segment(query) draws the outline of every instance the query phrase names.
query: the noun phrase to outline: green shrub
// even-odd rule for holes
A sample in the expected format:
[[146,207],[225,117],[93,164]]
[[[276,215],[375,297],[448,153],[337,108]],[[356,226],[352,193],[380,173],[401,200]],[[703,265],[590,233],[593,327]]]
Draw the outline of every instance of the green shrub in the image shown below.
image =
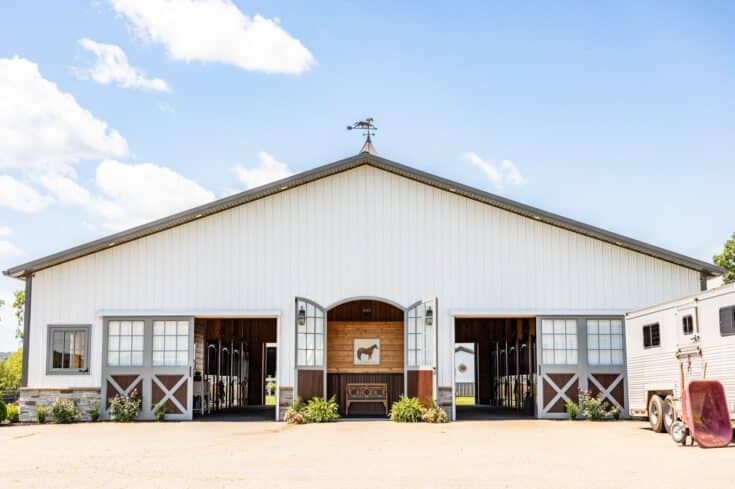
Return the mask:
[[423,422],[432,423],[446,423],[448,419],[447,413],[432,400],[432,406],[429,408],[424,408],[421,419]]
[[568,415],[569,419],[573,420],[577,418],[579,411],[579,404],[570,400],[567,400],[566,403],[565,407],[567,415]]
[[611,419],[619,419],[620,411],[617,406],[612,406],[606,401],[604,401],[604,396],[600,393],[593,397],[590,392],[583,391],[581,392],[582,402],[582,413],[585,418],[589,420],[596,421]]
[[268,382],[265,387],[267,394],[272,396],[274,393],[277,386],[276,383],[271,381],[272,382]]
[[36,414],[37,420],[39,424],[44,424],[46,420],[46,407],[45,407],[41,405],[37,405],[36,410]]
[[111,418],[115,421],[120,422],[129,422],[140,416],[142,403],[136,389],[130,396],[122,396],[116,395],[110,403]]
[[390,412],[390,419],[395,422],[415,423],[421,421],[422,419],[424,408],[418,398],[409,398],[405,396],[401,396],[400,400],[393,403]]
[[309,400],[305,408],[305,415],[307,422],[312,423],[332,422],[339,418],[339,407],[333,395],[329,400],[319,397],[315,397]]
[[1,398],[0,401],[0,423],[4,422],[7,416],[7,407],[3,400]]
[[160,422],[165,421],[166,409],[165,403],[160,402],[160,403],[155,404],[153,408],[155,419]]
[[94,401],[92,409],[89,410],[88,413],[92,422],[96,422],[99,420],[100,416],[100,402],[98,401]]
[[11,423],[15,423],[19,422],[20,412],[19,406],[15,404],[9,404],[7,407],[7,420]]
[[79,420],[81,416],[80,412],[73,400],[69,399],[58,398],[50,404],[49,412],[56,423],[65,424],[73,423]]

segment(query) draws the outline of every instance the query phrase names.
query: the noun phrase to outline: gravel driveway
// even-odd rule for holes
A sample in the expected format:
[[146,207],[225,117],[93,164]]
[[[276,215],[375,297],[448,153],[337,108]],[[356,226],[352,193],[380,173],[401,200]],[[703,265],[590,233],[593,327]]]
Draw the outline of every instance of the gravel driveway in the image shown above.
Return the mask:
[[321,425],[292,426],[270,422],[154,423],[0,426],[0,487],[179,487],[204,488],[233,487],[263,488],[340,487],[368,488],[493,487],[572,489],[576,488],[729,487],[735,480],[735,447],[712,450],[676,446],[667,435],[656,435],[642,422],[601,423],[558,421],[520,420],[515,421],[461,422],[444,425],[405,425],[374,421],[350,421]]

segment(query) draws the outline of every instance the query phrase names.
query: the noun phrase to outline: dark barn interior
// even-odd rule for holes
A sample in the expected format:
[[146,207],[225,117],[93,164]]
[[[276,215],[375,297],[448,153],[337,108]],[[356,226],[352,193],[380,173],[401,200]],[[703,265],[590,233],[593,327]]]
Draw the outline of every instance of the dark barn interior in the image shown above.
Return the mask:
[[277,321],[273,318],[195,318],[195,331],[194,413],[208,418],[218,419],[224,416],[236,419],[275,419],[275,404],[267,405],[267,382],[275,382],[275,349]]
[[475,379],[472,385],[455,384],[455,391],[465,399],[474,397],[474,402],[469,405],[457,405],[457,419],[466,419],[521,416],[534,416],[536,360],[536,335],[534,318],[455,318],[455,344],[468,343],[474,344],[475,366]]
[[[339,305],[327,312],[327,397],[335,396],[342,416],[357,417],[385,417],[393,402],[399,399],[404,389],[404,343],[403,339],[404,311],[389,304],[374,300],[356,300]],[[355,365],[353,347],[354,338],[373,338],[380,339],[380,365]],[[348,389],[355,389],[365,385],[376,385],[385,390],[385,400],[373,402],[355,402],[351,404],[347,413]]]

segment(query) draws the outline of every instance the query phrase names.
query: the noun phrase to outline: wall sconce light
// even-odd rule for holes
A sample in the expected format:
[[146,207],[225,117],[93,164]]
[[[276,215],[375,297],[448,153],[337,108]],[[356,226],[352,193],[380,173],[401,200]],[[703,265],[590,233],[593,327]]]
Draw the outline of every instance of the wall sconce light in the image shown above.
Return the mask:
[[299,308],[297,315],[297,320],[299,325],[301,326],[305,325],[306,321],[306,312],[303,305],[300,305]]
[[425,325],[428,326],[432,326],[433,324],[433,310],[431,306],[427,306],[427,307],[425,315]]

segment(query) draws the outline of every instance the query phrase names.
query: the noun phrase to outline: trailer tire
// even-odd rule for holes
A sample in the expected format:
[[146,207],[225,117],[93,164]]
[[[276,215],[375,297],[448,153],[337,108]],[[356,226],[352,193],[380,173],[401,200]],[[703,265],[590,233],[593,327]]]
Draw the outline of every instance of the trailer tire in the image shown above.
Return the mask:
[[688,435],[688,431],[686,426],[682,422],[677,420],[672,424],[670,433],[674,442],[683,446],[686,444],[686,440]]
[[648,405],[648,414],[649,422],[653,431],[657,433],[663,433],[665,430],[663,420],[663,415],[664,405],[663,400],[658,394],[652,395]]
[[664,398],[663,405],[663,422],[665,431],[672,434],[672,426],[677,420],[677,416],[675,403],[672,395],[668,395]]

